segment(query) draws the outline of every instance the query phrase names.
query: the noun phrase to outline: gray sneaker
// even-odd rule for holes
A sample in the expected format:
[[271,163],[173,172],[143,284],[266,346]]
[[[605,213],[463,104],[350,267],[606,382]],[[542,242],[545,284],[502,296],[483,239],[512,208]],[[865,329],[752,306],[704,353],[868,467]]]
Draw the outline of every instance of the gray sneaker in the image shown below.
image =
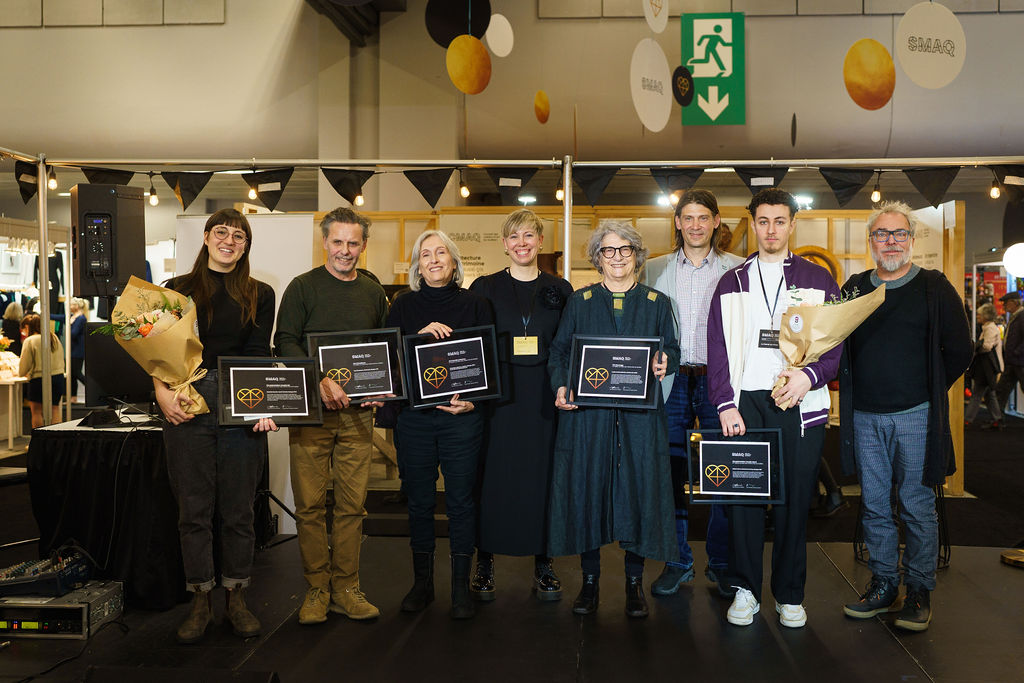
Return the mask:
[[651,593],[655,595],[674,595],[682,584],[692,581],[694,577],[694,570],[692,566],[688,568],[684,568],[665,563],[666,564],[660,576],[651,584]]
[[881,577],[873,576],[865,592],[857,602],[844,605],[843,611],[847,616],[860,619],[867,619],[885,612],[895,611],[899,607],[896,603],[898,598],[898,584]]

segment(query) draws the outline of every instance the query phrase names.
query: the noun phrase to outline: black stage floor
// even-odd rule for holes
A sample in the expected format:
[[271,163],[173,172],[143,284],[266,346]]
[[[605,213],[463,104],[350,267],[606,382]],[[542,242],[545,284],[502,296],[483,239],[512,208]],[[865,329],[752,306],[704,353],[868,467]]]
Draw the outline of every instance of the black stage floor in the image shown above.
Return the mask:
[[[926,633],[910,634],[896,630],[883,619],[856,621],[842,616],[841,604],[854,599],[870,574],[854,561],[850,543],[808,544],[807,627],[794,630],[779,625],[767,587],[762,613],[745,629],[725,622],[727,604],[701,576],[673,597],[652,599],[649,619],[632,621],[624,615],[622,552],[605,547],[600,608],[595,616],[576,617],[569,607],[580,582],[576,558],[560,558],[555,562],[566,589],[561,602],[542,603],[530,597],[532,558],[497,558],[498,600],[479,606],[475,620],[453,621],[448,615],[447,539],[438,539],[437,601],[420,614],[400,613],[399,603],[412,578],[407,539],[371,537],[364,544],[362,582],[365,593],[383,612],[377,621],[356,623],[333,613],[325,625],[299,626],[296,615],[304,592],[296,543],[288,542],[258,554],[250,603],[264,624],[264,636],[244,642],[232,635],[226,623],[213,626],[200,646],[178,646],[173,631],[188,609],[184,604],[164,613],[131,611],[122,618],[129,631],[111,625],[89,640],[81,657],[36,681],[165,681],[267,681],[274,671],[282,682],[329,680],[364,681],[663,681],[1024,681],[1024,571],[1000,564],[998,548],[954,547],[950,568],[939,572],[932,627]],[[46,669],[83,648],[83,641],[16,639],[0,653],[0,681],[15,681]],[[704,566],[703,544],[695,543],[698,567]],[[660,572],[660,563],[646,570],[646,584]]]

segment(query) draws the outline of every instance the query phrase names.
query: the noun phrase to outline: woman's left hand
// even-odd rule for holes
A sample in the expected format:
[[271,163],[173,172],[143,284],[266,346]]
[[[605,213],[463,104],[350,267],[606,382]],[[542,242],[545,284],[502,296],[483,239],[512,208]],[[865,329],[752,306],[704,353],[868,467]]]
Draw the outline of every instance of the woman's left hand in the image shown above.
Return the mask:
[[452,395],[449,405],[440,405],[436,408],[450,414],[456,415],[470,412],[475,409],[475,405],[469,401],[463,401],[459,400],[459,394]]
[[666,376],[668,359],[667,355],[663,352],[656,352],[653,360],[652,361],[652,370],[655,376],[658,380],[662,380]]
[[253,426],[253,432],[260,432],[277,431],[280,429],[272,418],[259,418]]

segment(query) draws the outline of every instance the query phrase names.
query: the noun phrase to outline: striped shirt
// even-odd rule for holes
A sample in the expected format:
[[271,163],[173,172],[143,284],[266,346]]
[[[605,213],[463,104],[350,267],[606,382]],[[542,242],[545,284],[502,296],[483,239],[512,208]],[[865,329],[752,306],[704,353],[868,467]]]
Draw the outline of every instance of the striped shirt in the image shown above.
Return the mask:
[[679,341],[681,352],[681,365],[707,365],[707,326],[710,306],[716,286],[721,275],[721,270],[717,265],[718,257],[713,248],[699,264],[695,265],[685,256],[684,250],[680,248],[677,253],[677,265],[676,290],[674,299],[679,327]]

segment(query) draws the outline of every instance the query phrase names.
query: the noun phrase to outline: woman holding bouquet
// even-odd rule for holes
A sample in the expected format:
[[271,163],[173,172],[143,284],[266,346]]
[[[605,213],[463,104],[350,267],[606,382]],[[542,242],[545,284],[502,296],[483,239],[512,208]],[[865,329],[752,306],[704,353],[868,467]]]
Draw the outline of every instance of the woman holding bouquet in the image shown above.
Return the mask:
[[547,552],[548,495],[554,443],[556,411],[546,366],[550,344],[572,287],[566,280],[540,271],[536,262],[543,242],[543,225],[539,217],[527,208],[510,213],[502,225],[502,240],[510,264],[501,271],[476,279],[469,289],[489,299],[495,312],[503,398],[489,405],[479,506],[479,538],[476,573],[470,587],[477,600],[489,600],[495,596],[493,553],[535,556],[534,593],[539,600],[560,600],[561,587]]
[[217,425],[217,360],[219,356],[269,356],[274,314],[274,292],[270,286],[249,276],[249,256],[253,236],[246,217],[235,209],[223,209],[213,214],[205,224],[203,244],[191,271],[168,281],[166,286],[192,298],[196,306],[199,337],[203,345],[202,367],[207,374],[192,385],[212,410],[198,416],[185,412],[192,401],[154,377],[155,396],[168,423],[163,432],[171,485],[179,507],[179,530],[187,587],[194,595],[190,614],[177,630],[178,642],[191,643],[200,640],[212,618],[210,594],[215,585],[213,537],[214,522],[219,526],[221,583],[226,590],[227,616],[236,634],[242,637],[258,636],[262,626],[246,605],[243,591],[249,584],[254,545],[253,508],[255,493],[263,472],[267,445],[265,432],[278,429],[271,419],[260,419],[250,428]]

